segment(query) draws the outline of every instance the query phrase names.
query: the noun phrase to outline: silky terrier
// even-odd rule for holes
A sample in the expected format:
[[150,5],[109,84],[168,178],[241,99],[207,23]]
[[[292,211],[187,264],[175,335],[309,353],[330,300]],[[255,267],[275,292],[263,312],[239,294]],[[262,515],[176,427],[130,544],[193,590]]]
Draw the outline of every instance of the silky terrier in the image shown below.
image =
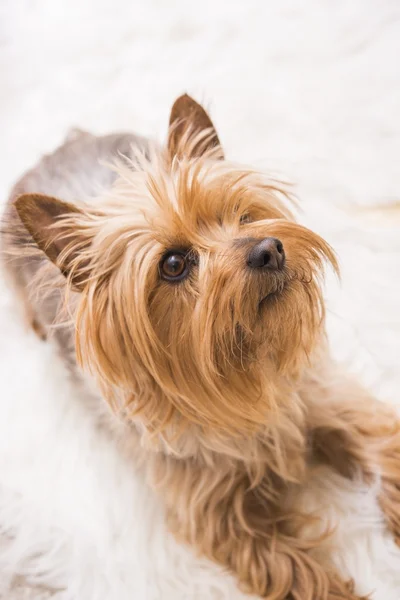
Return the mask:
[[242,589],[272,600],[354,600],[359,598],[351,582],[342,577],[321,549],[328,532],[312,536],[304,534],[315,517],[306,513],[295,503],[316,465],[328,465],[345,477],[379,483],[379,502],[391,532],[400,541],[400,422],[390,408],[371,397],[333,362],[325,336],[322,282],[325,265],[338,269],[334,251],[320,236],[295,222],[290,189],[281,181],[226,160],[216,130],[205,109],[185,94],[172,107],[167,142],[164,146],[130,133],[99,137],[75,130],[59,149],[45,157],[14,186],[6,211],[3,238],[4,267],[30,325],[43,339],[52,336],[75,377],[90,380],[111,409],[105,418],[122,424],[118,434],[128,440],[133,456],[164,501],[170,527],[177,537],[235,574]]

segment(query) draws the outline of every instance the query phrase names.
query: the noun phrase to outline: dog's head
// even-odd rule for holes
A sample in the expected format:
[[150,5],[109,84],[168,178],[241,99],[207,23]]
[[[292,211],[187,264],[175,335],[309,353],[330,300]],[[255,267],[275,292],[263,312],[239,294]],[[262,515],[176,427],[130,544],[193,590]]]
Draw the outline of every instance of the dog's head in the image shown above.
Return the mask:
[[116,167],[119,176],[111,190],[94,205],[70,205],[57,199],[31,194],[17,198],[16,207],[23,223],[37,244],[66,276],[67,285],[77,291],[76,344],[79,361],[96,374],[108,399],[122,401],[152,430],[161,430],[173,422],[176,430],[190,422],[215,431],[245,434],[267,420],[269,411],[279,408],[283,388],[301,373],[323,332],[323,303],[319,281],[325,259],[336,265],[332,250],[322,238],[295,222],[288,209],[289,197],[283,185],[252,170],[225,161],[217,134],[205,110],[188,96],[182,96],[173,106],[167,147],[147,149],[146,156],[133,152],[131,160],[120,159]]

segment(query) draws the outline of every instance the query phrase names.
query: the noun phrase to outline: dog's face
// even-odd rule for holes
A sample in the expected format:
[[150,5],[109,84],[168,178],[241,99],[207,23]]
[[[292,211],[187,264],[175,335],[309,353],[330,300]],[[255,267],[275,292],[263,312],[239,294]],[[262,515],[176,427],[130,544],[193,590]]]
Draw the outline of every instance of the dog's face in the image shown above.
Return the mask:
[[122,160],[117,167],[119,176],[113,189],[94,207],[74,207],[54,199],[31,195],[17,199],[17,211],[36,242],[66,275],[68,284],[79,292],[76,313],[78,359],[95,371],[108,398],[123,398],[142,419],[148,429],[161,429],[172,422],[177,429],[188,421],[214,430],[244,433],[258,426],[273,409],[279,408],[281,387],[300,373],[321,335],[323,308],[319,279],[325,259],[336,265],[332,250],[319,236],[295,223],[287,208],[287,196],[283,185],[225,161],[215,129],[204,110],[186,95],[173,106],[167,150],[149,149],[149,157],[136,156],[132,164]]

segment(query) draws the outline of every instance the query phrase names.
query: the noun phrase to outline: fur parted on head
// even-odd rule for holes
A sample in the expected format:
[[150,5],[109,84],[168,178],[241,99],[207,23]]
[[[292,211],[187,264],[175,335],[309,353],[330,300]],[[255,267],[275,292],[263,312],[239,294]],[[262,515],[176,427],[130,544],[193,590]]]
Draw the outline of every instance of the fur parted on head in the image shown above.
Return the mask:
[[[167,148],[154,147],[147,155],[136,153],[131,160],[121,158],[115,166],[118,176],[111,190],[94,205],[69,205],[57,199],[32,194],[19,197],[15,203],[20,218],[41,250],[63,271],[68,287],[78,292],[75,315],[77,356],[81,364],[96,375],[108,401],[117,408],[123,407],[150,432],[177,435],[190,424],[200,428],[202,435],[243,436],[263,429],[291,398],[291,384],[300,376],[316,346],[322,341],[324,312],[320,281],[325,260],[338,268],[331,247],[316,234],[296,223],[288,208],[290,196],[284,185],[263,175],[225,160],[215,129],[204,109],[187,95],[177,99],[172,110]],[[285,259],[277,270],[266,264],[253,269],[248,258],[256,243],[267,238],[274,240]]]

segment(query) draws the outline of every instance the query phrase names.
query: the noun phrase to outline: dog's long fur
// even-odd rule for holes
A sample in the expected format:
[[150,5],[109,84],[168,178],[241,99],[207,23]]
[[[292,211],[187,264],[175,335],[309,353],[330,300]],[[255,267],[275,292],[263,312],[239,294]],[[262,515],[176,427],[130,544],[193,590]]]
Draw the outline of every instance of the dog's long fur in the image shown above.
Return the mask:
[[[314,464],[327,463],[348,478],[360,471],[367,480],[381,477],[380,503],[396,539],[400,538],[400,425],[396,417],[346,376],[331,360],[324,330],[324,307],[321,284],[325,262],[338,269],[334,252],[322,238],[295,222],[290,210],[291,196],[286,185],[225,160],[217,134],[205,110],[186,95],[173,106],[167,147],[128,134],[99,138],[80,132],[31,171],[14,188],[6,213],[3,243],[8,276],[24,306],[28,321],[43,338],[53,332],[76,377],[88,371],[113,409],[129,426],[122,430],[151,483],[164,497],[173,533],[236,573],[243,588],[272,600],[326,600],[359,598],[317,551],[325,535],[309,539],[302,530],[313,518],[296,509],[296,494],[306,483]],[[246,259],[255,242],[269,236],[282,241],[287,261],[282,271],[249,270]],[[190,266],[190,276],[178,283],[160,278],[160,262],[169,250],[183,251]],[[28,295],[28,284],[32,279],[34,291],[41,294]]]

